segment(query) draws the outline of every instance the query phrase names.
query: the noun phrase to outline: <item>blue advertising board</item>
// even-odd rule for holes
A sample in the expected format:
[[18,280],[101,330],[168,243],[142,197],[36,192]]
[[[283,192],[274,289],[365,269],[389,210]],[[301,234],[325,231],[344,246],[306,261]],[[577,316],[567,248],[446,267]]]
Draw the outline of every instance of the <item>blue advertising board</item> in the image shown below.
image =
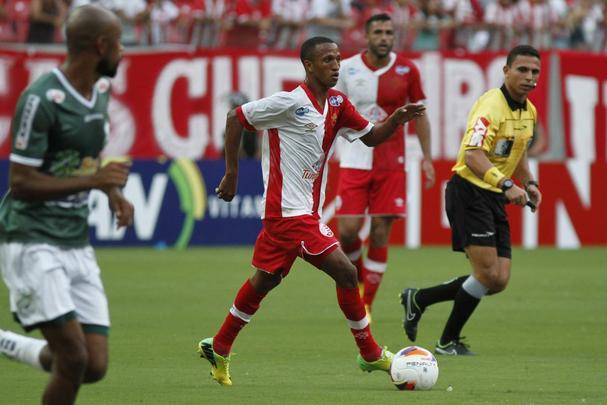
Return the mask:
[[[184,248],[191,245],[253,245],[261,226],[260,216],[263,186],[260,161],[244,160],[240,162],[238,193],[230,204],[215,197],[214,190],[223,176],[226,163],[222,160],[195,161],[178,159],[158,161],[152,160],[134,160],[124,194],[135,205],[135,217],[133,226],[126,229],[117,229],[104,193],[94,190],[89,197],[91,212],[89,218],[91,244],[98,246],[147,246]],[[7,189],[8,161],[4,160],[0,162],[0,192],[3,196]]]

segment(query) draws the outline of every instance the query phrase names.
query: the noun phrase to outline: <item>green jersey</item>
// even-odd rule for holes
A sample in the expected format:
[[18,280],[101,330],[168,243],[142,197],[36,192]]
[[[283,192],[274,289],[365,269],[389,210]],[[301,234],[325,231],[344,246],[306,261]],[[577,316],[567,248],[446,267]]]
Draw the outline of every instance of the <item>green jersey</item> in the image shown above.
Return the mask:
[[[59,69],[55,69],[31,84],[20,97],[12,123],[12,144],[10,162],[36,167],[43,173],[57,177],[81,176],[94,174],[98,167],[99,155],[109,136],[108,106],[110,93],[110,83],[108,79],[102,78],[95,84],[91,99],[87,100],[73,88]],[[26,201],[13,198],[9,191],[0,204],[0,241],[39,242],[74,247],[88,244],[88,190],[56,200],[38,201]]]

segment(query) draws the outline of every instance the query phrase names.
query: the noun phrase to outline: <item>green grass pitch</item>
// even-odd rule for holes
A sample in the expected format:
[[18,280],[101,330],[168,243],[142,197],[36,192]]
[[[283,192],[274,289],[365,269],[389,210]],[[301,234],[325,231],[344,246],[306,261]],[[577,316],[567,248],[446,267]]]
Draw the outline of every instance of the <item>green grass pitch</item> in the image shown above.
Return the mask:
[[[336,302],[334,284],[328,277],[299,259],[289,275],[262,303],[262,307],[235,343],[232,367],[233,387],[221,387],[209,378],[208,364],[193,352],[198,339],[213,335],[223,320],[241,283],[253,272],[249,264],[252,248],[217,248],[180,251],[136,249],[97,249],[97,253],[109,299],[113,324],[110,341],[110,368],[106,379],[97,384],[82,386],[78,404],[382,404],[386,403],[459,404],[607,404],[607,248],[562,251],[551,249],[515,250],[512,280],[505,293],[483,299],[463,333],[479,356],[466,358],[439,358],[440,376],[433,390],[425,392],[398,392],[385,373],[366,374],[356,369],[356,347]],[[389,267],[375,304],[372,327],[377,341],[395,351],[409,345],[401,326],[402,310],[397,297],[404,286],[427,286],[470,272],[464,256],[442,248],[407,250],[393,247],[390,252]],[[4,404],[37,404],[47,375],[19,364],[0,358],[0,402]],[[432,349],[452,305],[444,302],[429,309],[421,320],[417,345]],[[0,287],[0,328],[20,330],[10,317],[6,287]]]

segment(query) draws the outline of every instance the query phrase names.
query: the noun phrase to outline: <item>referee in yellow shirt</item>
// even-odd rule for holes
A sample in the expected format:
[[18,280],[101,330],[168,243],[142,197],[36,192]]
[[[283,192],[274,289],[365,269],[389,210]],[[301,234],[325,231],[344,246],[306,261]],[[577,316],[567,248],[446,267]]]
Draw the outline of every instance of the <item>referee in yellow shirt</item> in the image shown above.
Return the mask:
[[[473,106],[468,117],[467,128],[461,144],[456,163],[452,170],[454,174],[446,188],[446,210],[452,231],[452,250],[465,252],[472,266],[472,274],[459,277],[430,288],[406,288],[401,295],[401,302],[405,310],[404,329],[410,340],[415,342],[418,323],[424,310],[434,303],[453,300],[454,304],[441,337],[436,346],[435,353],[446,355],[472,355],[468,345],[461,341],[460,332],[484,295],[497,293],[505,289],[510,277],[511,259],[511,245],[509,224],[505,204],[509,202],[524,207],[527,203],[534,212],[541,202],[541,192],[528,166],[527,149],[533,136],[533,130],[537,120],[536,108],[527,98],[529,92],[535,88],[540,72],[540,55],[532,46],[522,45],[514,48],[509,52],[504,69],[504,83],[501,88],[494,88],[482,95]],[[512,175],[519,180],[524,189],[512,182]]]

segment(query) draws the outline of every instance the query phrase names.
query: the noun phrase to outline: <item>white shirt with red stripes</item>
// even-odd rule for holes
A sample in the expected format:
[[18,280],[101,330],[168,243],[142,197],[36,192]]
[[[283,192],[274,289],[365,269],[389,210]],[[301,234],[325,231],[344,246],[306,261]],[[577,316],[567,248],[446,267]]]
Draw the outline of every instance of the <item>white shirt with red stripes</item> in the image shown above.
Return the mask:
[[241,123],[250,130],[264,130],[262,145],[262,165],[264,188],[262,219],[291,217],[303,215],[320,215],[324,201],[328,170],[327,162],[334,150],[335,139],[340,136],[352,142],[372,131],[373,124],[361,116],[343,93],[330,89],[324,106],[321,107],[306,85],[302,84],[291,92],[280,92],[266,98],[246,103],[235,110]]
[[[413,62],[391,51],[389,63],[381,68],[375,68],[368,64],[364,52],[342,61],[339,78],[336,88],[346,94],[364,117],[374,123],[383,121],[398,108],[409,102],[422,102],[426,99],[421,83],[419,71]],[[340,167],[368,170],[374,169],[389,170],[404,170],[404,134],[403,129],[401,125],[387,141],[373,148],[369,148],[361,142],[339,143],[339,149]]]

